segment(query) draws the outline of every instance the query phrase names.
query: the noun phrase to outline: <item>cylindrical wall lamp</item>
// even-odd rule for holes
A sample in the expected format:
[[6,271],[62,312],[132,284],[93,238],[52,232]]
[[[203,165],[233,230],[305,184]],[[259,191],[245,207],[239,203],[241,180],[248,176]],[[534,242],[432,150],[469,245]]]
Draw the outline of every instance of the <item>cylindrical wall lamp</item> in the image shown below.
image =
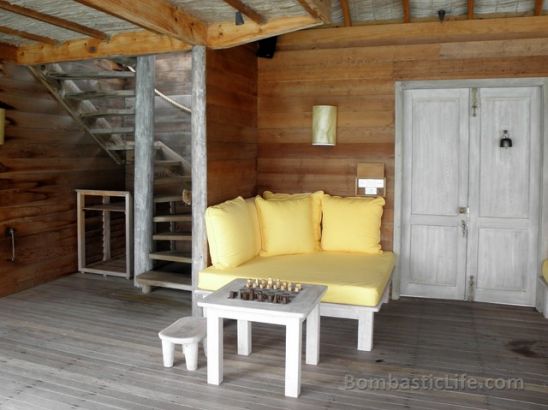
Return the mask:
[[328,105],[318,105],[313,107],[313,114],[312,137],[312,145],[329,146],[334,146],[336,142],[337,114],[337,107]]
[[2,145],[4,144],[5,136],[5,109],[0,108],[0,145]]

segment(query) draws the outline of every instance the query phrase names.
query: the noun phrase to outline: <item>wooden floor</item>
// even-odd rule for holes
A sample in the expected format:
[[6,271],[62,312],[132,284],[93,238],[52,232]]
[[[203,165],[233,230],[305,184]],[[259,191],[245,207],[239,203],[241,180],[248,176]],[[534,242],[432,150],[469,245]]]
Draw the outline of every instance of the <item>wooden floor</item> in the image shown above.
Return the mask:
[[[189,409],[386,409],[548,409],[548,322],[532,309],[473,303],[410,299],[390,302],[375,318],[375,349],[371,352],[356,352],[356,321],[322,318],[320,366],[303,365],[302,394],[298,400],[283,397],[284,331],[278,326],[255,325],[253,332],[253,354],[247,358],[235,355],[235,324],[229,321],[225,326],[225,382],[219,387],[206,385],[205,358],[201,350],[198,372],[187,372],[179,352],[173,369],[163,369],[158,331],[179,317],[190,313],[190,301],[187,293],[168,290],[159,290],[143,296],[124,279],[77,274],[0,300],[0,409]],[[417,390],[345,390],[345,377],[452,377],[459,372],[479,378],[524,378],[524,390],[477,391]]]

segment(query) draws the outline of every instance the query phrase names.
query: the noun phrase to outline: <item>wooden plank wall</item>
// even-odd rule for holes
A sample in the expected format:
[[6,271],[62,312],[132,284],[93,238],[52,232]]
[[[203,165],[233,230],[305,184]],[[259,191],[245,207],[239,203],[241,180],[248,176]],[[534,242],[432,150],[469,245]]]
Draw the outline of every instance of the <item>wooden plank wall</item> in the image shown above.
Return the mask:
[[256,186],[257,130],[257,62],[254,46],[243,46],[226,50],[207,50],[206,60],[207,68],[207,144],[208,166],[208,205],[215,204],[239,196],[248,197],[255,194]]
[[[383,219],[382,244],[385,249],[392,249],[394,177],[394,87],[397,80],[419,80],[548,76],[548,43],[546,39],[513,39],[490,41],[433,43],[413,44],[413,37],[406,38],[407,45],[362,46],[359,41],[370,39],[354,35],[358,27],[308,31],[280,37],[274,60],[259,59],[258,72],[258,156],[257,181],[259,193],[265,189],[288,192],[311,191],[322,189],[331,194],[342,195],[353,195],[357,162],[385,162],[387,177],[387,203]],[[311,111],[314,104],[332,104],[338,106],[338,144],[334,147],[314,147],[310,145],[311,131]]]
[[[7,111],[6,143],[0,146],[0,296],[19,291],[77,270],[76,227],[76,200],[74,188],[124,189],[124,172],[92,141],[85,137],[67,114],[30,74],[26,68],[8,63],[2,63],[0,73],[0,102],[10,107]],[[11,255],[10,241],[3,236],[7,227],[14,227],[16,231],[17,262],[12,263],[8,261]]]

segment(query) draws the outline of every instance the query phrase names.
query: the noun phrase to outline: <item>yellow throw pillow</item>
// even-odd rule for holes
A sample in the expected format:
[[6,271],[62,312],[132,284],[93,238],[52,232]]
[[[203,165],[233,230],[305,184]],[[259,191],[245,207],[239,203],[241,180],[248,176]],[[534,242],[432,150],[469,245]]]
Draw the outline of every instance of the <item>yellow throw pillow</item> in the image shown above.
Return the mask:
[[322,202],[323,216],[323,228],[321,244],[324,251],[332,251],[359,252],[373,254],[378,254],[382,253],[380,242],[380,231],[382,214],[385,201],[383,197],[372,198],[340,197],[325,195]]
[[224,269],[236,267],[257,255],[256,250],[256,235],[249,207],[245,200],[241,196],[217,205],[208,207],[205,213],[206,231],[207,231],[210,254],[213,266],[220,269]]
[[312,198],[309,196],[303,198],[279,201],[269,201],[257,196],[256,203],[261,231],[262,245],[261,256],[270,256],[288,254],[310,253],[316,250],[316,244],[312,222],[312,208],[311,204]]
[[245,200],[248,206],[249,211],[251,215],[252,224],[253,224],[255,243],[255,255],[258,255],[261,249],[262,244],[261,239],[260,225],[259,224],[258,215],[254,197],[252,198],[246,198]]
[[324,195],[324,191],[319,191],[312,193],[297,193],[293,194],[281,193],[274,193],[270,191],[264,191],[263,197],[268,200],[280,200],[297,199],[312,196],[312,221],[313,223],[315,240],[317,241],[317,249],[320,249],[320,243],[322,231],[321,229],[322,215],[322,199]]

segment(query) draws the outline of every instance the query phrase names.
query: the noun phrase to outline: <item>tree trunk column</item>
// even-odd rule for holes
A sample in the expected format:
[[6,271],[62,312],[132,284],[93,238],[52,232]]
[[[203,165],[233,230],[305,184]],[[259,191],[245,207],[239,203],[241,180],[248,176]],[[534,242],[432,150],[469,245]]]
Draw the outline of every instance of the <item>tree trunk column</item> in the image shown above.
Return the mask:
[[135,91],[136,95],[135,116],[135,150],[134,173],[134,218],[135,222],[134,237],[134,272],[135,277],[152,269],[152,261],[149,256],[153,246],[152,236],[153,232],[153,221],[154,203],[153,199],[154,187],[154,99],[155,77],[155,56],[145,56],[137,57],[136,80]]

